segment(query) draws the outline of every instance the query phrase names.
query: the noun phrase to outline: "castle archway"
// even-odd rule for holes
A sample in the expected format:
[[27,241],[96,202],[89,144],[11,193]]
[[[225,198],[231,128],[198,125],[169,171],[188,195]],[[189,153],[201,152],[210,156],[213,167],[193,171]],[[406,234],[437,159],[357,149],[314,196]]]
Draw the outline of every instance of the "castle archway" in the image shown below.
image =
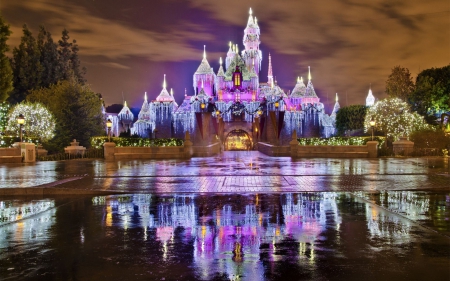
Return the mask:
[[224,150],[229,151],[241,151],[252,150],[253,146],[252,140],[249,134],[245,131],[241,129],[237,129],[230,131],[227,135],[225,139],[224,146]]

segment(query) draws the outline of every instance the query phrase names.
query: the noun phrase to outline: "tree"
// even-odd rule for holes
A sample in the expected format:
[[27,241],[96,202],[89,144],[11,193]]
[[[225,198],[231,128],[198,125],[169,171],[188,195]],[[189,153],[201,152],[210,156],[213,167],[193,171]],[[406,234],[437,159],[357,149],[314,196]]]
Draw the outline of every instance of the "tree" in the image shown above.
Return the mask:
[[9,59],[6,55],[6,52],[9,51],[9,47],[6,43],[11,33],[9,24],[8,26],[0,15],[0,102],[5,101],[9,96],[13,89],[13,74]]
[[75,40],[69,42],[70,37],[69,36],[69,32],[65,28],[62,33],[61,41],[59,39],[59,47],[58,51],[60,56],[60,60],[62,65],[62,79],[68,80],[75,76],[75,77],[79,83],[84,84],[86,80],[84,79],[84,75],[86,71],[85,68],[80,70],[80,61],[78,55],[79,48]]
[[58,46],[53,40],[50,32],[47,31],[44,26],[41,25],[39,30],[38,39],[38,46],[40,53],[40,61],[42,68],[41,87],[48,87],[53,84],[56,84],[61,78],[61,70],[62,68],[60,58],[59,60]]
[[58,82],[56,85],[52,85],[48,88],[35,89],[26,99],[33,102],[40,102],[49,108],[49,110],[57,117],[56,136],[49,143],[48,149],[52,151],[60,151],[72,141],[72,139],[76,139],[84,146],[90,146],[89,138],[96,135],[100,135],[104,134],[104,123],[102,111],[101,112],[102,103],[97,94],[92,91],[88,86],[80,84],[74,76],[72,79]]
[[41,86],[41,78],[43,69],[40,60],[40,52],[35,38],[33,37],[31,32],[25,24],[23,27],[23,34],[19,48],[14,48],[13,53],[13,61],[12,66],[14,78],[13,79],[14,90],[10,96],[9,100],[13,103],[18,103],[24,100],[30,90],[35,89]]
[[414,84],[412,80],[410,72],[407,68],[403,68],[399,66],[395,66],[392,70],[392,72],[389,76],[386,82],[386,94],[390,97],[394,98],[398,98],[404,101],[407,101],[409,96],[414,90]]
[[413,110],[418,112],[420,115],[424,116],[428,123],[435,124],[443,113],[450,113],[450,65],[444,67],[427,69],[418,74],[416,81],[416,87],[410,98],[410,102]]
[[10,109],[10,104],[6,102],[2,102],[1,104],[0,102],[0,131],[2,134],[6,130],[8,119],[8,113]]
[[352,105],[346,107],[340,108],[336,115],[336,127],[338,135],[345,135],[346,131],[364,129],[364,121],[368,107],[364,105]]
[[7,124],[6,131],[13,133],[17,133],[20,129],[17,123],[17,119],[20,114],[24,115],[25,123],[23,129],[28,137],[35,137],[39,138],[43,142],[47,141],[54,137],[55,126],[56,122],[54,117],[51,113],[46,107],[39,103],[24,102],[14,106],[8,115],[8,120]]
[[388,98],[376,102],[373,106],[368,109],[364,122],[365,130],[368,131],[371,129],[369,121],[374,120],[376,124],[375,126],[377,130],[382,131],[386,136],[392,140],[396,140],[402,136],[408,136],[413,132],[419,130],[432,128],[425,122],[424,118],[415,112],[411,113],[408,104],[398,98]]

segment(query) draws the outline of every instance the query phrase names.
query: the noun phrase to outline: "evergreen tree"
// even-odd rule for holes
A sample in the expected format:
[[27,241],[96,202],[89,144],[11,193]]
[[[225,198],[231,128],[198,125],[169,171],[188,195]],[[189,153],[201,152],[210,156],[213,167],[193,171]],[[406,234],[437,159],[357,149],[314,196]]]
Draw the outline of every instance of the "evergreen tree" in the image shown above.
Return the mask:
[[338,135],[345,135],[347,131],[358,130],[364,130],[364,122],[366,114],[368,107],[364,105],[352,105],[346,107],[340,108],[336,115],[336,127]]
[[407,68],[403,68],[399,66],[395,66],[392,70],[392,72],[389,76],[386,82],[386,93],[389,97],[394,98],[398,98],[404,101],[407,101],[410,95],[414,90],[414,84],[412,80],[411,74]]
[[450,65],[440,68],[433,68],[424,70],[420,73],[418,75],[416,79],[416,86],[415,90],[411,95],[409,100],[412,106],[412,109],[424,117],[431,124],[435,124],[441,116],[443,114],[450,113]]
[[9,96],[13,89],[13,73],[11,67],[9,58],[4,54],[10,49],[6,43],[11,33],[9,26],[3,19],[0,15],[0,102],[5,101]]
[[27,98],[28,101],[42,103],[53,113],[57,121],[55,133],[55,137],[48,143],[48,149],[52,151],[60,151],[74,139],[77,139],[81,145],[89,147],[90,145],[89,141],[90,137],[104,134],[104,123],[102,111],[102,102],[98,95],[92,91],[89,87],[78,82],[73,76],[70,80],[59,81],[58,83],[47,88],[41,88],[32,92]]
[[41,24],[38,36],[38,46],[41,54],[40,59],[41,64],[43,68],[42,76],[42,80],[41,87],[48,87],[52,84],[56,84],[61,78],[61,63],[59,59],[58,46],[53,40],[50,32],[47,31]]
[[17,103],[23,101],[26,97],[29,91],[40,87],[42,82],[41,81],[43,69],[40,60],[41,60],[41,56],[37,42],[28,28],[26,24],[23,27],[23,34],[19,48],[14,48],[13,53],[13,59],[12,68],[14,77],[13,80],[14,90],[8,99],[13,103]]
[[71,79],[74,75],[79,83],[84,84],[85,82],[84,76],[85,72],[85,68],[80,69],[80,61],[78,55],[79,50],[78,45],[75,40],[69,42],[70,37],[69,36],[69,32],[65,28],[62,33],[61,41],[59,39],[59,49],[58,51],[60,56],[60,60],[62,65],[62,79],[67,80]]

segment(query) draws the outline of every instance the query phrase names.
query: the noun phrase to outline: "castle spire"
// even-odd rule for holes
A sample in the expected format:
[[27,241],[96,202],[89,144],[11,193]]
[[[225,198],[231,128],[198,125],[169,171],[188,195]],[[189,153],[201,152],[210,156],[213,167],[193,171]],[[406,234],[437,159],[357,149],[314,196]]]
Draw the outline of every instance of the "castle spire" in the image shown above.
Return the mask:
[[203,59],[206,59],[206,45],[204,45],[204,48]]
[[252,9],[250,7],[249,13],[249,17],[248,21],[247,26],[249,26],[253,24],[254,24],[252,13]]
[[174,93],[173,95],[173,89],[171,87],[170,92],[170,93],[173,98]]
[[308,79],[310,82],[311,78],[310,65],[309,67],[308,65]]
[[147,92],[145,92],[144,99],[147,103]]
[[338,102],[338,93],[336,93],[336,96],[335,101]]
[[164,74],[164,77],[163,88],[166,89],[166,74]]
[[268,83],[272,88],[273,86],[273,73],[272,69],[271,56],[269,52],[269,58],[268,75]]

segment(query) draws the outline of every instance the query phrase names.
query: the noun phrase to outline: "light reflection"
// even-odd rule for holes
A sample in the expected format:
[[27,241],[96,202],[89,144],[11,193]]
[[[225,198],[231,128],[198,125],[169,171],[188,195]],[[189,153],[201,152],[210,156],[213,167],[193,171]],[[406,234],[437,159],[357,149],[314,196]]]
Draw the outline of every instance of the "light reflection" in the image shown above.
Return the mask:
[[[270,202],[274,206],[280,206],[280,209],[267,208],[267,203],[258,195],[242,196],[245,202],[241,205],[232,201],[226,201],[213,206],[208,213],[204,210],[208,208],[208,202],[199,203],[200,199],[193,195],[176,195],[169,197],[144,195],[140,194],[129,196],[112,196],[105,199],[99,197],[92,199],[95,205],[105,206],[106,217],[105,226],[118,226],[125,229],[138,226],[144,229],[144,240],[147,240],[147,230],[155,231],[156,237],[161,243],[162,258],[166,261],[175,254],[174,238],[176,229],[181,226],[183,230],[182,240],[188,243],[193,242],[193,260],[196,267],[204,278],[209,278],[213,268],[219,267],[230,276],[235,276],[242,272],[253,275],[249,280],[257,280],[263,273],[263,268],[260,262],[260,256],[266,252],[271,263],[281,260],[282,255],[279,251],[279,243],[287,239],[294,239],[299,245],[300,260],[304,260],[313,266],[316,262],[315,246],[314,242],[319,236],[330,224],[337,229],[342,221],[337,206],[337,194],[332,192],[316,193],[283,194],[276,197],[280,201],[280,205]],[[131,217],[137,215],[141,219],[135,220],[131,224]]]

